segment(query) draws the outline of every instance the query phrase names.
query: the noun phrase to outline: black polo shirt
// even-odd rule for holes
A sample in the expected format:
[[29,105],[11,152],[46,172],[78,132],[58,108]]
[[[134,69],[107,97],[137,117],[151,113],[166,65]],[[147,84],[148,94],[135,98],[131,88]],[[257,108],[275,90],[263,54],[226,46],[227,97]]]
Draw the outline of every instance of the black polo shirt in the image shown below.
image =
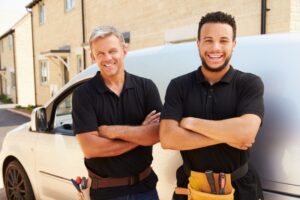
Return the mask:
[[[152,110],[161,111],[162,105],[158,90],[154,83],[151,80],[133,75],[125,72],[125,82],[120,97],[107,88],[99,71],[93,78],[75,90],[73,96],[73,126],[75,134],[78,134],[91,131],[97,131],[98,126],[105,125],[141,125],[145,118]],[[95,173],[103,177],[124,177],[134,175],[139,173],[152,164],[152,146],[140,146],[121,155],[112,157],[101,157],[85,159],[86,167]],[[132,193],[144,192],[155,188],[157,180],[155,173],[153,173],[143,181],[131,187],[127,186],[111,188],[99,189],[96,191],[91,191],[91,195],[95,194],[98,198],[107,199]]]
[[[204,77],[199,66],[198,70],[176,78],[171,81],[166,92],[164,108],[162,112],[161,119],[172,119],[178,121],[185,117],[193,117],[212,120],[221,120],[240,116],[244,114],[256,114],[262,119],[264,114],[263,97],[263,84],[261,80],[258,76],[236,70],[231,67],[220,81],[212,85],[209,84]],[[249,150],[245,151],[234,148],[226,144],[215,145],[191,150],[181,151],[184,162],[188,164],[192,170],[204,172],[206,170],[210,169],[216,172],[221,172],[229,173],[238,168],[248,160],[249,154]]]

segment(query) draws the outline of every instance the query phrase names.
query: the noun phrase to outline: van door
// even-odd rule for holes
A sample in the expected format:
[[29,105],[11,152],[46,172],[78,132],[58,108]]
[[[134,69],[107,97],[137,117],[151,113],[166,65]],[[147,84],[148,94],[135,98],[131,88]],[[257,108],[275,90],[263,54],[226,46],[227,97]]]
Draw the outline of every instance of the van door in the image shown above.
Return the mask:
[[70,94],[60,102],[53,113],[54,115],[54,121],[53,130],[49,133],[39,133],[36,156],[38,184],[38,188],[41,199],[61,199],[59,200],[77,199],[78,196],[75,188],[70,181],[71,178],[76,178],[76,176],[87,176],[87,172],[84,165],[84,157],[75,137],[73,133],[71,112],[72,106],[72,94]]

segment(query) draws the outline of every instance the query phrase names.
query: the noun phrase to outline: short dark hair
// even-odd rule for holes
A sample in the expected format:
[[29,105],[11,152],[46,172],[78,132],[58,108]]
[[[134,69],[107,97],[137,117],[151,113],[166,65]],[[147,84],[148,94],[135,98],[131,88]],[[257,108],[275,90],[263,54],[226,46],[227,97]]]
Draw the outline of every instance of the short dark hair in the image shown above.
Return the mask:
[[233,40],[235,40],[236,36],[236,23],[234,18],[232,15],[219,11],[215,12],[208,13],[204,16],[201,19],[199,23],[198,32],[198,41],[200,38],[200,34],[202,26],[206,23],[220,23],[227,24],[231,26],[233,30]]

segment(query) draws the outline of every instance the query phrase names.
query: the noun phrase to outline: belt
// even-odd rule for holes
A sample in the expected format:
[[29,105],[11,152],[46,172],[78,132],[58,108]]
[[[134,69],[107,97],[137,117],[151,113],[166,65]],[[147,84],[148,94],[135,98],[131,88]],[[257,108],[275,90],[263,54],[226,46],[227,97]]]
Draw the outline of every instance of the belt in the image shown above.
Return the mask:
[[240,167],[231,173],[231,180],[234,181],[239,179],[246,175],[248,171],[248,162],[247,162]]
[[125,177],[118,178],[108,177],[102,177],[94,173],[89,170],[88,171],[89,176],[92,180],[91,187],[92,189],[103,188],[114,187],[123,186],[127,186],[134,185],[139,182],[143,180],[151,174],[152,169],[150,166],[137,175]]
[[[234,181],[239,179],[246,175],[248,171],[248,162],[245,162],[244,164],[237,169],[232,172],[231,175],[231,180]],[[184,164],[184,171],[187,176],[190,176],[190,167],[186,164]]]

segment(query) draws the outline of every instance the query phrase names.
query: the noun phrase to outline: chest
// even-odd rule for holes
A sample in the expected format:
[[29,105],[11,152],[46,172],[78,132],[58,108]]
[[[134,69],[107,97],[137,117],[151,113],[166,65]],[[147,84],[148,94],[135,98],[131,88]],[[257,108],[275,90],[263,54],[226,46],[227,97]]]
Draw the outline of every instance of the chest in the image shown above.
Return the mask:
[[188,91],[183,94],[183,106],[184,116],[190,116],[202,118],[207,119],[213,119],[218,120],[227,118],[232,117],[236,115],[237,106],[238,102],[238,94],[237,89],[234,85],[226,84],[220,84],[215,86],[203,85],[199,84],[193,86],[188,89]]
[[96,113],[99,127],[101,125],[137,125],[142,123],[146,115],[145,112],[146,112],[144,96],[143,92],[140,91],[135,88],[133,88],[122,92],[119,96],[109,91],[102,94],[97,97],[96,102]]

